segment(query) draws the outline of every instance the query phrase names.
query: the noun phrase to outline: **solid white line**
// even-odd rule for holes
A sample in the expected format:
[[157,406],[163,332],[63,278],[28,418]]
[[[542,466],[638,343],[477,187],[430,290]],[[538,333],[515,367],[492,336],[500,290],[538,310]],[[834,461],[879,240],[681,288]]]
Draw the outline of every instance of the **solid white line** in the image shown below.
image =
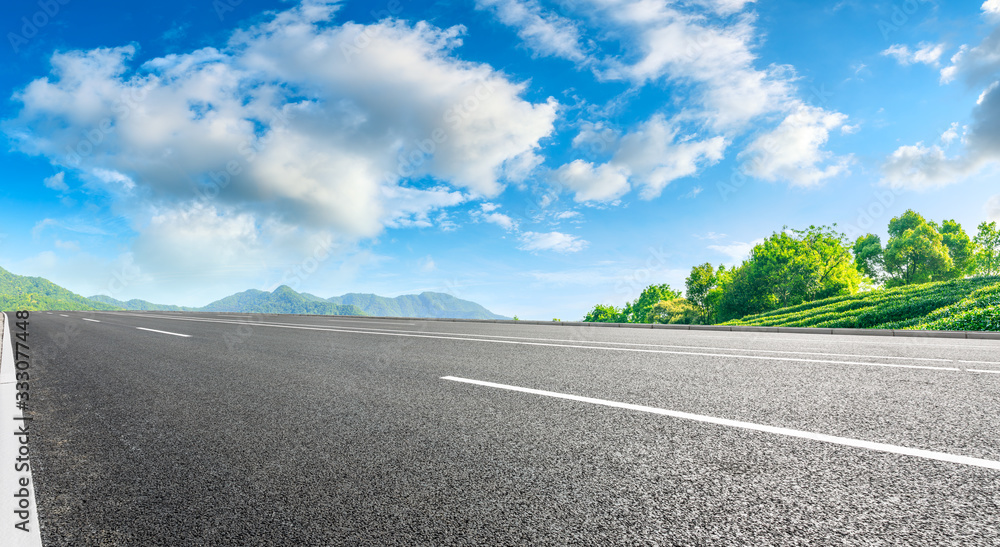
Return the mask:
[[983,370],[971,369],[967,369],[967,372],[977,373],[990,374],[1000,374],[1000,370]]
[[[343,328],[338,328],[311,326],[302,326],[268,323],[246,323],[222,321],[210,321],[225,324],[247,324],[265,327],[372,335],[465,341],[501,344],[580,349],[657,354],[737,358],[770,361],[799,362],[827,364],[842,364],[879,367],[932,370],[939,371],[962,372],[959,368],[915,365],[810,359],[748,355],[658,350],[648,349],[595,346],[516,341],[474,338],[460,338],[449,336],[428,335],[420,334],[407,334],[392,332],[368,330],[347,330]],[[206,321],[198,319],[185,319],[189,321]]]
[[440,379],[451,381],[574,401],[668,416],[675,418],[780,435],[846,446],[946,462],[986,468],[1000,471],[1000,461],[996,461],[899,446],[791,429],[668,410],[658,408],[534,389],[447,376]]
[[[673,351],[636,348],[628,348],[556,343],[524,342],[509,340],[500,340],[477,338],[461,338],[453,336],[441,336],[426,334],[412,334],[408,331],[378,330],[365,330],[352,327],[341,327],[337,328],[260,322],[237,322],[206,319],[161,317],[161,318],[197,322],[206,322],[224,324],[244,324],[277,328],[391,336],[438,339],[504,344],[612,351],[660,354],[717,357],[727,357],[771,361],[798,362],[829,364],[844,364],[877,367],[963,372],[960,368],[917,365],[812,359],[720,353]],[[584,341],[584,343],[606,343],[598,342]],[[461,336],[478,336],[462,334]]]
[[87,318],[82,318],[83,320],[98,323],[102,322],[101,321]]
[[140,330],[170,335],[181,337],[191,337],[191,335],[181,334],[170,332],[140,327],[135,327]]
[[[0,467],[0,491],[5,496],[11,496],[4,501],[5,508],[0,513],[0,537],[5,537],[4,546],[15,547],[42,547],[38,516],[38,505],[34,485],[35,481],[30,466],[26,469],[20,469],[14,466],[19,456],[22,446],[19,441],[23,438],[13,433],[25,423],[28,431],[28,447],[32,448],[32,422],[18,420],[25,417],[24,412],[16,407],[18,389],[16,375],[14,371],[14,354],[10,338],[9,319],[6,314],[2,314],[4,319],[0,335],[4,339],[0,351],[0,407],[5,426],[14,429],[0,436],[0,459],[3,463]],[[27,534],[13,527],[22,520],[8,503],[17,502],[22,499],[27,499],[29,513]],[[22,494],[26,491],[27,497],[14,497],[13,493]],[[23,481],[27,481],[25,487]]]
[[[497,334],[472,334],[457,332],[425,331],[417,331],[421,334],[441,334],[451,336],[459,336],[487,338],[502,338],[508,340],[533,340],[552,342],[562,342],[594,344],[612,344],[618,346],[628,346],[654,348],[695,349],[721,351],[744,351],[756,353],[770,353],[788,355],[812,355],[826,357],[862,357],[866,359],[901,359],[909,361],[922,361],[942,363],[954,363],[955,359],[948,359],[924,357],[914,357],[895,355],[866,355],[855,353],[825,353],[806,351],[795,351],[743,348],[733,348],[710,346],[686,346],[671,344],[644,344],[633,342],[614,342],[599,340],[571,340],[556,338],[541,338],[522,336],[508,336]],[[395,332],[410,333],[415,331],[373,327],[369,328],[355,327],[344,325],[336,325],[343,329],[376,330],[384,332]],[[165,319],[173,319],[183,321],[194,321],[225,322],[220,319],[203,319],[191,317],[176,317],[156,316]],[[1000,361],[970,361],[978,364],[1000,365]],[[279,323],[273,322],[269,325],[279,325],[302,326],[289,323]],[[251,322],[256,325],[262,322]]]

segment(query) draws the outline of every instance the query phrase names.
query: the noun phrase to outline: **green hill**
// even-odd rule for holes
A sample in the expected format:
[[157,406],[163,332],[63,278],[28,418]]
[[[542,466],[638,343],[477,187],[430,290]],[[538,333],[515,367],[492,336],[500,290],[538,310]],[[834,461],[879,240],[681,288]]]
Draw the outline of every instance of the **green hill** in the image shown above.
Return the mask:
[[133,311],[197,311],[197,308],[183,307],[178,306],[153,304],[144,300],[134,299],[124,302],[105,295],[96,295],[87,298],[92,301],[102,303],[126,310]]
[[781,309],[724,323],[725,325],[848,328],[1000,331],[1000,277],[984,277],[877,290],[849,296],[836,297]]
[[282,286],[271,292],[256,290],[250,290],[232,295],[216,301],[196,311],[277,314],[350,315],[366,315],[363,311],[355,306],[328,302],[311,295],[305,296],[296,292],[288,286]]
[[63,311],[74,310],[117,310],[121,308],[105,303],[92,301],[63,288],[43,278],[19,276],[0,268],[0,310],[5,311],[27,310],[32,311],[55,310]]
[[389,317],[438,318],[474,319],[510,319],[491,312],[482,306],[473,302],[460,299],[445,293],[425,292],[419,295],[405,295],[393,298],[383,297],[372,294],[364,294],[352,293],[328,299],[331,303],[357,306],[368,315]]

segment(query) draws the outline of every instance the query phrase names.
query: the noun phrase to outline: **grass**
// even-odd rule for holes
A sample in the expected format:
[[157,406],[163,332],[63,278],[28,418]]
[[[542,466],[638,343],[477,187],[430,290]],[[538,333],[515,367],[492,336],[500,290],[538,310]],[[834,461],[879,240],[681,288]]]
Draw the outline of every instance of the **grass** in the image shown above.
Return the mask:
[[939,330],[1000,331],[1000,277],[984,277],[877,290],[848,296],[840,296],[781,309],[724,323],[725,325],[845,328]]

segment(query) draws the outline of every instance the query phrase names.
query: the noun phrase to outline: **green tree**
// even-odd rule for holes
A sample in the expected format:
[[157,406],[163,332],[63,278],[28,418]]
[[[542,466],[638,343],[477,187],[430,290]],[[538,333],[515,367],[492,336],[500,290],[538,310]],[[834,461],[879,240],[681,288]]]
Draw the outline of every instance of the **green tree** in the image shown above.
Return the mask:
[[610,323],[619,323],[626,322],[623,312],[619,309],[612,305],[604,305],[598,304],[588,313],[584,319],[585,322]]
[[811,226],[806,230],[786,230],[776,233],[753,249],[750,259],[733,271],[723,285],[723,291],[718,300],[713,321],[719,322],[832,296],[856,292],[861,282],[861,276],[854,264],[845,236],[831,227]]
[[703,309],[684,298],[676,298],[672,300],[660,301],[652,308],[648,315],[647,322],[651,323],[672,324],[699,324],[703,316]]
[[651,322],[648,317],[650,312],[655,305],[662,301],[669,301],[680,297],[680,292],[672,290],[668,284],[654,284],[647,287],[634,302],[627,303],[623,311],[625,318],[624,322],[635,323],[647,323]]
[[914,211],[908,210],[902,215],[891,220],[889,224],[890,238],[883,253],[886,270],[892,276],[889,285],[906,285],[947,279],[954,265],[948,249],[945,245],[941,234],[935,227]]
[[943,243],[948,250],[954,266],[948,273],[948,278],[955,279],[960,279],[974,272],[975,266],[975,244],[959,223],[953,220],[945,220],[939,228]]
[[[711,291],[717,286],[718,282],[715,270],[709,262],[698,266],[693,267],[691,273],[686,280],[686,298],[689,302],[703,310],[702,314],[707,318],[710,314],[710,309],[708,305],[708,298]],[[720,266],[720,270],[724,270],[724,266]]]
[[998,230],[997,222],[982,222],[978,228],[978,233],[974,240],[975,243],[978,248],[975,257],[976,272],[981,275],[988,276],[1000,275],[1000,230]]
[[857,239],[852,249],[854,255],[856,267],[860,273],[875,283],[881,282],[885,274],[885,270],[883,250],[879,236],[873,234],[869,234]]

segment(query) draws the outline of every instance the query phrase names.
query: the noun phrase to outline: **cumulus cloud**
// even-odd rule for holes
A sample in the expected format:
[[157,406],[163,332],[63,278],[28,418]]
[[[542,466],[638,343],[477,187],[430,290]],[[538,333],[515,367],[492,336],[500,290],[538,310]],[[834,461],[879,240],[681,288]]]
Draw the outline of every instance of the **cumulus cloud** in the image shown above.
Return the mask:
[[43,183],[46,187],[59,192],[67,192],[69,188],[65,181],[65,172],[60,172],[52,176],[44,179]]
[[586,162],[582,160],[576,160],[568,164],[564,165],[554,172],[554,177],[557,182],[576,194],[574,200],[578,202],[592,201],[605,202],[612,201],[627,193],[630,189],[627,170],[606,164],[595,167],[593,163]]
[[500,22],[517,30],[518,37],[534,52],[540,56],[551,56],[563,58],[579,63],[588,62],[588,57],[581,44],[580,32],[575,22],[543,9],[535,0],[476,0],[477,9],[490,9]]
[[829,138],[830,131],[842,127],[848,117],[842,114],[829,112],[820,108],[800,104],[796,111],[788,115],[777,128],[753,141],[741,155],[746,158],[744,167],[748,174],[770,181],[787,180],[798,186],[813,186],[847,171],[851,160],[850,156],[838,157],[822,149]]
[[521,243],[519,249],[531,252],[550,251],[561,253],[572,253],[581,251],[587,247],[589,243],[575,236],[554,231],[546,233],[528,232],[523,233],[520,237]]
[[[994,79],[981,94],[972,110],[972,123],[963,129],[963,134],[959,137],[957,124],[951,126],[941,137],[941,143],[945,146],[957,141],[962,143],[961,149],[949,155],[940,144],[925,145],[921,142],[900,147],[887,158],[882,167],[883,183],[898,188],[924,189],[957,183],[981,171],[986,166],[1000,162],[1000,87]],[[969,69],[976,73],[982,66],[976,63]],[[996,77],[1000,78],[1000,63],[996,68]],[[973,74],[973,81],[981,79]],[[1000,56],[1000,47],[995,51]]]
[[984,13],[991,15],[996,16],[1000,15],[1000,0],[986,0],[983,4],[981,8]]
[[[617,139],[609,149],[615,152],[609,163],[598,165],[580,160],[562,166],[555,173],[555,179],[575,194],[575,200],[579,202],[595,201],[600,202],[612,201],[627,193],[633,185],[640,188],[641,199],[654,199],[660,195],[665,187],[675,180],[696,174],[701,167],[719,162],[723,157],[727,144],[725,137],[718,136],[702,140],[693,135],[682,135],[678,127],[660,115],[655,115],[634,130]],[[595,131],[578,135],[577,139],[583,142],[592,142]]]
[[887,56],[895,58],[900,64],[905,66],[919,63],[934,66],[939,66],[939,61],[944,52],[945,45],[922,42],[916,50],[912,50],[906,45],[895,44],[882,52],[882,56]]
[[[337,7],[332,3],[308,2],[233,35],[225,49],[209,48],[152,59],[137,68],[132,62],[134,46],[55,53],[51,76],[33,81],[14,97],[24,106],[3,128],[20,149],[76,171],[93,189],[123,200],[143,198],[168,209],[203,201],[197,196],[207,194],[229,222],[250,230],[245,218],[307,225],[314,231],[330,230],[348,237],[373,237],[385,226],[424,226],[436,209],[452,206],[474,196],[496,196],[511,177],[523,177],[538,164],[539,140],[552,133],[557,102],[532,103],[521,98],[526,88],[486,65],[461,61],[451,53],[461,43],[462,27],[440,29],[427,24],[387,20],[372,25],[332,24]],[[431,187],[401,181],[441,180]]]
[[961,46],[958,52],[954,54],[950,60],[951,64],[941,70],[941,82],[947,84],[961,77],[971,86],[986,86],[997,80],[997,72],[1000,72],[1000,25],[978,45],[971,47],[967,45]]
[[678,128],[670,123],[663,116],[654,116],[635,131],[625,135],[621,140],[612,163],[628,170],[636,184],[643,186],[640,195],[643,199],[652,199],[659,196],[667,185],[673,181],[696,173],[701,166],[714,164],[722,160],[727,144],[725,138],[720,136],[699,140],[693,136],[681,136]]
[[518,224],[514,219],[507,215],[499,212],[499,205],[487,202],[480,205],[480,211],[472,211],[471,215],[476,220],[497,225],[509,232],[517,230]]

